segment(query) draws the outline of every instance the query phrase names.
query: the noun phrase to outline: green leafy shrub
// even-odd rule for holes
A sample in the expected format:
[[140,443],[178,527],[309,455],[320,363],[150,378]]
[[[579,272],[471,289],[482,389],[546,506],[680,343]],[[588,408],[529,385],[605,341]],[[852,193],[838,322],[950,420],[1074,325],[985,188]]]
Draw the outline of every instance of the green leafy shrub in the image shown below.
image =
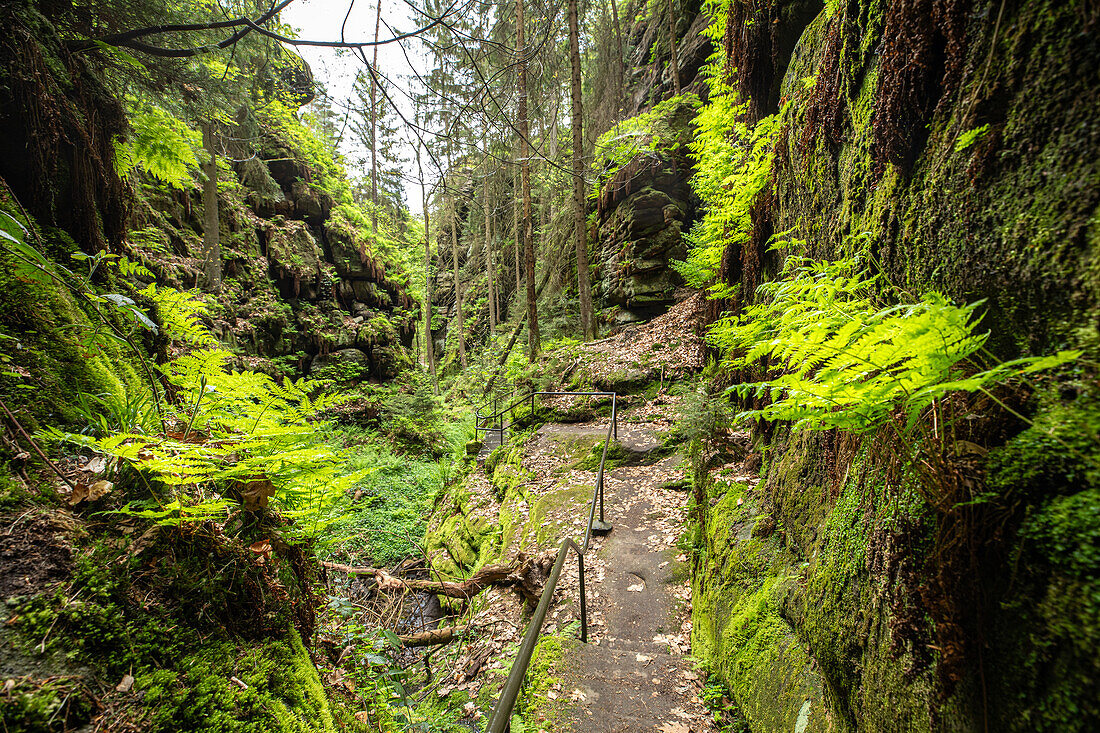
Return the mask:
[[638,156],[652,156],[673,153],[684,141],[687,120],[702,104],[697,95],[689,92],[660,102],[648,111],[618,123],[598,138],[595,147],[593,167],[596,173],[591,196],[598,196],[602,184],[612,178],[619,169]]

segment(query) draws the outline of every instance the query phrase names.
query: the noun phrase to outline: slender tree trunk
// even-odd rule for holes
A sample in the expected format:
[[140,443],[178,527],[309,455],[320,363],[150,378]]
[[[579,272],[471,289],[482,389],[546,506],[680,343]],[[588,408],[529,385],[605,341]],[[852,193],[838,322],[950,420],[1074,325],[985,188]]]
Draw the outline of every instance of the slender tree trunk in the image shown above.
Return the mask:
[[203,272],[206,288],[215,293],[220,293],[222,286],[222,260],[220,242],[220,230],[217,191],[217,154],[212,123],[207,121],[201,124],[203,144],[208,160],[201,165],[205,178],[202,189],[203,215]]
[[522,222],[526,276],[528,327],[528,358],[532,361],[536,359],[541,349],[534,276],[535,264],[532,236],[532,221],[528,143],[529,133],[527,101],[527,65],[524,35],[524,13],[523,0],[516,0],[517,51],[519,56],[518,75],[518,125],[520,137],[521,183],[523,202],[523,218]]
[[488,158],[486,158],[485,171],[483,178],[483,198],[487,276],[489,321],[490,321],[490,333],[496,332],[498,317],[496,306],[496,297],[495,272],[492,249],[491,213],[489,195],[489,179]]
[[431,376],[433,388],[433,394],[438,395],[438,381],[436,369],[434,349],[434,340],[431,327],[432,315],[431,268],[430,225],[428,202],[425,183],[421,166],[419,144],[416,149],[416,157],[421,188],[422,200],[422,209],[424,221],[424,234],[425,256],[424,263],[425,281],[424,298],[425,320],[424,324],[425,350],[427,362]]
[[674,88],[674,92],[677,97],[681,94],[681,86],[678,60],[677,37],[676,29],[677,25],[677,19],[674,10],[674,0],[668,0],[669,29],[670,35],[669,41],[670,45],[670,67]]
[[573,149],[572,153],[574,218],[578,287],[582,333],[585,340],[595,339],[595,329],[586,238],[586,207],[584,186],[583,145],[582,121],[583,117],[577,0],[569,0],[568,9],[571,67],[572,127]]
[[625,70],[626,62],[624,49],[623,36],[618,13],[616,0],[610,0],[613,23],[617,47],[618,60],[615,77],[617,84],[615,109],[617,113],[621,107],[623,99],[625,87]]
[[456,312],[457,347],[460,364],[464,370],[467,366],[467,358],[464,337],[464,318],[460,279],[458,235],[458,224],[453,192],[447,195],[451,225],[451,234]]
[[513,228],[515,271],[515,297],[518,308],[521,278],[522,274],[521,263],[521,259],[522,237],[520,223],[520,190],[519,169],[517,165],[514,170],[513,201]]
[[[372,209],[371,213],[372,233],[377,234],[378,214],[378,179],[377,156],[377,78],[378,44],[374,45],[373,58],[371,73],[370,100],[371,108],[370,112],[371,124],[371,195]],[[374,38],[375,44],[378,42],[382,7],[382,0],[377,0],[376,24]]]

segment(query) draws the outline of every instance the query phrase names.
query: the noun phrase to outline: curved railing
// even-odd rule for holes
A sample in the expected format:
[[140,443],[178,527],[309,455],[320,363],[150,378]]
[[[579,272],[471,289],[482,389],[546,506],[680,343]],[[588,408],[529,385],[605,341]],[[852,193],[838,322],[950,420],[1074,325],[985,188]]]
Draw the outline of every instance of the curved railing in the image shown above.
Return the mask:
[[[509,413],[514,423],[516,407],[530,403],[530,414],[535,412],[534,399],[540,396],[610,397],[612,402],[611,419],[608,426],[583,540],[580,545],[571,537],[564,538],[538,604],[526,631],[518,653],[487,726],[486,733],[504,733],[508,728],[510,717],[524,679],[569,550],[573,550],[578,560],[580,614],[581,618],[581,641],[587,643],[587,610],[584,575],[584,556],[594,531],[603,533],[611,530],[611,525],[605,521],[603,496],[604,470],[608,448],[613,437],[617,439],[617,394],[613,392],[533,392],[514,401],[506,407],[488,415],[483,415],[480,407],[476,412],[475,428],[479,437],[481,433],[498,432],[504,445],[504,415]],[[599,507],[599,520],[595,518],[597,503]]]

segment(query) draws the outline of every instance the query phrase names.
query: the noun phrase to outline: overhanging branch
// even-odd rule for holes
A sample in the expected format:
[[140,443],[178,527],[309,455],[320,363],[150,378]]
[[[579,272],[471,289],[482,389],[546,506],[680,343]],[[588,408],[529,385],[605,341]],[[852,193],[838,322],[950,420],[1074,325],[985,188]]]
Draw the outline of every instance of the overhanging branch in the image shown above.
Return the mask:
[[[230,47],[250,33],[254,32],[289,45],[298,46],[359,49],[393,43],[422,34],[441,24],[452,13],[459,0],[454,0],[439,17],[431,18],[431,22],[412,31],[395,35],[389,39],[359,42],[298,39],[283,35],[262,26],[295,0],[281,0],[256,19],[243,17],[205,23],[181,24],[167,24],[140,28],[95,39],[85,39],[71,43],[73,51],[87,51],[101,44],[127,48],[158,57],[183,58],[201,55]],[[148,36],[169,33],[183,33],[222,29],[239,28],[235,33],[220,41],[200,46],[174,48],[158,46],[139,40]]]

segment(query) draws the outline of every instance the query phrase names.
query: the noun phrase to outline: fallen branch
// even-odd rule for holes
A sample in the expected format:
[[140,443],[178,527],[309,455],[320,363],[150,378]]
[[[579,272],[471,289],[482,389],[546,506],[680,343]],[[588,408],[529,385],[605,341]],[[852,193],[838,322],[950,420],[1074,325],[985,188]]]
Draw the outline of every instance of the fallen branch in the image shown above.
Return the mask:
[[465,625],[445,627],[412,634],[397,636],[403,645],[409,647],[416,647],[447,644],[468,630],[470,624]]
[[326,568],[339,571],[351,575],[373,575],[379,572],[385,572],[379,569],[371,567],[359,567],[330,562],[322,562],[321,565]]
[[514,566],[499,564],[483,567],[467,580],[459,581],[439,581],[398,578],[379,568],[351,566],[328,562],[321,563],[324,567],[354,575],[372,575],[378,589],[391,591],[418,590],[457,599],[468,600],[491,586],[512,586],[529,601],[536,602],[542,590],[542,582],[548,571],[544,562],[520,556]]
[[49,459],[43,451],[33,439],[26,431],[4,402],[0,399],[0,408],[9,420],[14,428],[28,443],[35,452],[44,462],[70,489],[75,491],[76,487],[74,483]]

